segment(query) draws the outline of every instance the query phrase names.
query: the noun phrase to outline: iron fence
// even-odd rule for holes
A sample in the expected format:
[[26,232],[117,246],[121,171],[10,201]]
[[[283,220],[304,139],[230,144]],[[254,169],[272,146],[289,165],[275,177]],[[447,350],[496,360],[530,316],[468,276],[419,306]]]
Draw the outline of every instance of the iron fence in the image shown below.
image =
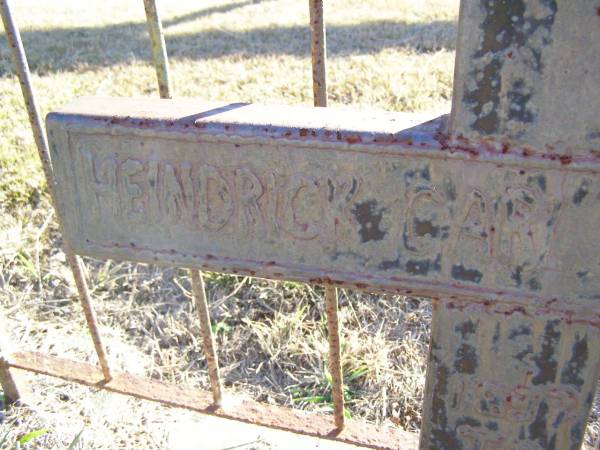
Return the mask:
[[[554,2],[462,2],[452,114],[412,127],[396,116],[340,113],[322,109],[200,104],[183,100],[82,99],[47,116],[48,141],[35,103],[25,52],[7,0],[0,0],[1,12],[50,194],[59,214],[67,256],[98,357],[99,366],[0,347],[0,380],[7,399],[18,400],[22,395],[13,367],[209,414],[377,448],[407,448],[416,446],[409,433],[345,419],[337,299],[337,287],[430,297],[434,310],[420,449],[579,449],[595,390],[600,358],[597,346],[600,321],[598,273],[600,249],[596,228],[600,214],[600,151],[597,118],[599,32],[597,6],[588,0],[558,5]],[[221,381],[202,274],[203,269],[324,285],[334,410],[333,423],[323,416],[247,401],[229,405]],[[111,370],[78,254],[188,267],[199,318],[212,393],[160,383]],[[327,107],[325,26],[322,0],[309,0],[314,107]],[[154,0],[144,0],[160,96],[172,99],[165,40]],[[565,48],[579,49],[585,57],[572,64]],[[552,90],[567,85],[571,92]]]

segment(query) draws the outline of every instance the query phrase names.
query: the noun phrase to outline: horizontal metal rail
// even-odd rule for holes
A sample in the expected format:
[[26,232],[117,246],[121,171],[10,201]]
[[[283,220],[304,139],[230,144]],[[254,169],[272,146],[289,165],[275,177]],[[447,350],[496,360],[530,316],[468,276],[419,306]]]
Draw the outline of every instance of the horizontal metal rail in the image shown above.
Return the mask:
[[377,449],[415,449],[417,445],[415,434],[402,431],[395,427],[380,427],[351,419],[341,434],[323,414],[305,412],[293,409],[227,397],[220,407],[215,406],[210,393],[179,385],[171,385],[124,373],[115,373],[110,381],[106,381],[101,373],[94,365],[48,356],[34,352],[16,352],[10,358],[8,364],[11,368],[25,370],[36,373],[55,377],[71,382],[85,385],[160,403],[220,417],[341,442]]

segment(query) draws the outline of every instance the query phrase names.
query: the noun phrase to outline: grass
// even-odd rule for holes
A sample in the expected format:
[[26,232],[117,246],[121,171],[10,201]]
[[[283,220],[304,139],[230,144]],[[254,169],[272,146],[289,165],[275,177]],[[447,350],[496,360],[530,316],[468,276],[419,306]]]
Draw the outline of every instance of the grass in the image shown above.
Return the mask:
[[[0,311],[20,347],[93,361],[94,354],[65,259],[18,86],[13,74],[5,38],[0,36]],[[307,2],[294,0],[160,1],[170,59],[175,95],[213,100],[297,104],[312,104]],[[451,92],[458,4],[456,0],[331,0],[327,2],[329,95],[332,106],[410,111],[442,111],[448,109]],[[322,289],[293,282],[276,282],[208,273],[206,280],[222,373],[228,389],[263,401],[314,410],[330,410],[331,383],[327,368],[327,342]],[[21,26],[42,114],[81,95],[158,96],[141,0],[64,0],[41,3],[35,0],[13,0],[15,18]],[[144,265],[86,260],[92,292],[111,358],[117,368],[163,380],[209,388],[187,272]],[[391,422],[410,430],[419,429],[431,311],[427,301],[343,291],[339,300],[348,415],[375,422]],[[169,448],[171,426],[188,413],[36,376],[32,406],[7,410],[0,426],[1,448],[14,448],[15,442],[37,429],[49,430],[35,440],[36,448]],[[597,420],[588,427],[587,442],[590,446],[599,427]]]

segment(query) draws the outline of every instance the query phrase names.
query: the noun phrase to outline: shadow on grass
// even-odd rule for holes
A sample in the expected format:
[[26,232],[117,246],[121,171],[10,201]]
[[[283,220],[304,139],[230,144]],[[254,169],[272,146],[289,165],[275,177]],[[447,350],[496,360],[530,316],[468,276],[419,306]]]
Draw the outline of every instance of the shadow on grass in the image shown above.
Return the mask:
[[163,20],[163,26],[166,27],[172,26],[210,16],[216,14],[221,14],[230,12],[236,9],[273,0],[246,0],[239,2],[216,6],[211,7],[196,11],[171,19]]
[[[42,30],[23,31],[22,35],[32,72],[44,73],[106,67],[138,60],[151,62],[150,45],[145,22],[132,22],[99,27],[79,27]],[[186,59],[200,60],[235,55],[251,57],[259,55],[286,55],[305,56],[309,54],[309,26],[292,26],[257,28],[242,31],[217,29],[205,30],[195,33],[169,35],[169,26],[192,20],[218,12],[224,12],[261,0],[252,0],[199,11],[164,21],[168,53],[171,60]],[[356,54],[371,54],[386,48],[404,48],[419,52],[431,52],[444,49],[451,50],[455,49],[456,25],[453,21],[440,21],[428,23],[407,23],[383,20],[350,25],[330,25],[327,29],[328,54],[333,57]],[[0,76],[13,71],[5,35],[0,35]]]

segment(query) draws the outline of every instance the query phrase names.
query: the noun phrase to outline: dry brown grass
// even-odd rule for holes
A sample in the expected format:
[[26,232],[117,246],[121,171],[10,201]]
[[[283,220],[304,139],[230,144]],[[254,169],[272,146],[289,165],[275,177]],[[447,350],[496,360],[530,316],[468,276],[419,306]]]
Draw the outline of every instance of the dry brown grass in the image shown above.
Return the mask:
[[[0,39],[0,315],[21,347],[92,361],[95,357],[60,245],[60,238],[48,199],[4,39]],[[161,3],[176,95],[228,101],[252,101],[282,103],[312,103],[306,1],[289,0],[203,1],[181,0]],[[333,105],[412,111],[442,110],[448,107],[451,89],[457,4],[456,0],[333,0],[328,2],[330,97]],[[323,294],[321,288],[208,273],[206,282],[226,388],[263,401],[316,410],[330,410]],[[65,0],[40,4],[34,0],[15,1],[15,17],[20,21],[43,113],[80,95],[157,95],[141,0]],[[119,368],[165,380],[208,388],[205,362],[186,271],[134,264],[86,260],[92,292],[113,365]],[[353,416],[376,422],[391,421],[412,431],[419,428],[431,312],[427,301],[390,296],[374,296],[345,291],[341,295],[343,366],[348,382],[348,409]],[[19,436],[44,427],[50,432],[36,440],[36,448],[66,448],[83,429],[75,448],[172,448],[171,428],[188,413],[36,376],[32,381],[35,392],[31,406],[0,412],[0,448],[14,448]],[[595,415],[586,440],[590,446],[599,426]],[[243,448],[269,448],[258,443]]]

